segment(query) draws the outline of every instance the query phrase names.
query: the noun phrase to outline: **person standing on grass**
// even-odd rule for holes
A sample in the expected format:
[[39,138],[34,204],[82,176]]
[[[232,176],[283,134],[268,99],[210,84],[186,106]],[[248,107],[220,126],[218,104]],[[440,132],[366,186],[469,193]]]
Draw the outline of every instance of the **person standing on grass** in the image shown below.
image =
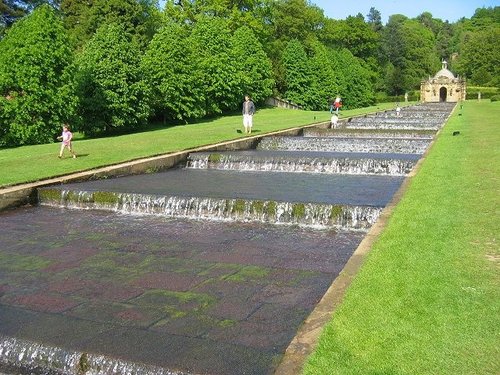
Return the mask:
[[67,124],[63,124],[63,130],[61,136],[58,136],[57,139],[62,141],[59,156],[59,158],[62,158],[63,154],[65,148],[67,148],[72,155],[73,158],[76,158],[76,154],[74,152],[72,148],[72,138],[73,136]]
[[244,129],[246,134],[250,134],[252,129],[253,123],[253,116],[255,112],[255,106],[253,102],[248,95],[246,95],[242,110],[243,118],[243,123]]

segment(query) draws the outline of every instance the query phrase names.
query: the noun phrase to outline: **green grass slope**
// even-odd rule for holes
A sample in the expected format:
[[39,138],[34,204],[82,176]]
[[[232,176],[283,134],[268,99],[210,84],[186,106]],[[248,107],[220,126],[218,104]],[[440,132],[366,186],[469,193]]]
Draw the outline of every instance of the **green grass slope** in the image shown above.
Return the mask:
[[[70,159],[67,150],[65,159],[59,160],[57,157],[60,145],[59,143],[3,149],[0,150],[0,187],[19,183],[35,181],[61,175],[160,154],[189,149],[196,147],[244,137],[241,115],[226,116],[190,125],[176,126],[112,137],[78,140],[73,142],[74,150],[80,156],[76,159]],[[291,110],[275,108],[265,108],[258,111],[254,117],[253,135],[261,135],[274,131],[320,122],[329,121],[330,115],[328,111],[313,111]],[[385,103],[376,106],[353,110],[342,111],[342,118],[395,107],[393,103]]]

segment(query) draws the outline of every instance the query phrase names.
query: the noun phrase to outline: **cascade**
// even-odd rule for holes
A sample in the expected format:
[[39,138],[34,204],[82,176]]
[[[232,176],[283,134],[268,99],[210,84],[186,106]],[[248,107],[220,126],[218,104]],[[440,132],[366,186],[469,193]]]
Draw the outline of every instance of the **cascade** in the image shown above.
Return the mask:
[[335,129],[310,128],[304,129],[303,136],[306,137],[332,137],[349,138],[347,137],[356,138],[380,138],[423,139],[432,140],[435,133],[435,131],[422,130],[412,131],[403,131],[395,129],[391,130],[380,130],[376,131],[372,130],[354,129],[345,129],[339,128]]
[[388,138],[345,138],[305,137],[279,137],[275,136],[263,139],[259,144],[257,149],[262,150],[275,150],[320,151],[353,152],[376,153],[404,153],[419,154],[424,153],[431,141],[424,139],[410,139]]
[[157,215],[195,219],[203,219],[223,221],[257,221],[275,224],[295,224],[317,228],[332,228],[366,230],[375,222],[383,207],[284,202],[235,199],[225,199],[193,197],[159,196],[144,194],[122,193],[105,192],[106,200],[100,200],[102,192],[94,192],[84,191],[70,194],[69,192],[55,189],[44,189],[39,191],[39,200],[41,205],[84,209],[92,209],[113,211],[121,213]]
[[403,176],[409,173],[418,160],[418,156],[411,154],[369,154],[305,152],[292,152],[282,151],[278,152],[258,151],[253,153],[231,152],[224,152],[218,153],[216,158],[210,153],[193,153],[188,156],[187,168],[250,171],[268,171],[301,172],[338,174],[357,174],[380,175]]
[[17,369],[16,374],[19,369],[23,369],[25,373],[30,374],[34,373],[47,375],[66,374],[76,374],[97,375],[101,374],[118,375],[124,374],[135,375],[188,375],[188,373],[172,371],[167,370],[153,366],[143,365],[110,358],[100,355],[96,355],[62,349],[20,339],[14,338],[0,338],[0,363],[10,368]]

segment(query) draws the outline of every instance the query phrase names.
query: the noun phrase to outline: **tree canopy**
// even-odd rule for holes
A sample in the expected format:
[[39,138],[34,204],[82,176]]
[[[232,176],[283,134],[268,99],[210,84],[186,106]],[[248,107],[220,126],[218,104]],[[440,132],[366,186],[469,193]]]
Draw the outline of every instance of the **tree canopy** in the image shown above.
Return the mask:
[[73,61],[73,53],[62,22],[50,6],[45,5],[38,8],[28,16],[15,23],[8,33],[0,42],[0,145],[19,145],[51,142],[60,129],[60,125],[73,116],[77,101],[74,90],[72,73],[70,67]]

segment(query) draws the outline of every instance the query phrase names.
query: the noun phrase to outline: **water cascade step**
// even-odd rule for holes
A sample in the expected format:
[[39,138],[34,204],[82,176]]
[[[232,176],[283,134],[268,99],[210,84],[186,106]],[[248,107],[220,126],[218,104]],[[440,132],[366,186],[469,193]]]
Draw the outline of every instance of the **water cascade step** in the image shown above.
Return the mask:
[[312,151],[325,151],[346,152],[369,153],[401,153],[422,154],[430,144],[430,140],[424,139],[392,138],[356,138],[294,137],[286,136],[284,137],[274,136],[265,138],[260,142],[257,148],[259,150],[279,150]]
[[218,152],[214,153],[206,152],[191,153],[188,158],[187,168],[250,171],[268,171],[301,172],[340,174],[358,174],[404,176],[412,170],[420,156],[416,154],[351,153],[292,151],[263,151]]
[[431,118],[429,122],[424,119],[413,119],[391,118],[376,118],[360,117],[358,118],[354,118],[350,121],[343,123],[342,127],[349,129],[389,129],[393,130],[398,129],[403,129],[411,131],[416,130],[432,130],[436,131],[440,129],[443,121],[436,121]]
[[224,221],[254,221],[266,223],[299,225],[317,228],[332,228],[352,230],[367,230],[374,224],[380,214],[382,207],[340,205],[308,203],[300,203],[254,200],[190,197],[160,196],[145,194],[80,191],[76,192],[71,191],[45,188],[39,192],[40,205],[54,206],[70,208],[105,210],[129,214],[137,214],[158,215],[170,217]]
[[255,220],[280,224],[296,224],[319,227],[338,227],[360,229],[367,229],[377,218],[381,208],[385,206],[399,186],[403,177],[385,176],[339,175],[275,172],[251,172],[187,169],[177,169],[160,173],[73,184],[69,184],[39,189],[39,200],[41,205],[63,206],[68,208],[103,209],[125,213],[148,214],[156,214],[169,217],[186,217],[200,219],[251,221]]
[[403,139],[407,138],[412,139],[425,139],[432,140],[435,134],[435,130],[419,130],[409,131],[396,129],[386,130],[377,130],[349,128],[351,129],[343,128],[332,129],[330,128],[326,129],[320,128],[308,128],[303,131],[303,137],[320,137],[361,138],[399,138]]

